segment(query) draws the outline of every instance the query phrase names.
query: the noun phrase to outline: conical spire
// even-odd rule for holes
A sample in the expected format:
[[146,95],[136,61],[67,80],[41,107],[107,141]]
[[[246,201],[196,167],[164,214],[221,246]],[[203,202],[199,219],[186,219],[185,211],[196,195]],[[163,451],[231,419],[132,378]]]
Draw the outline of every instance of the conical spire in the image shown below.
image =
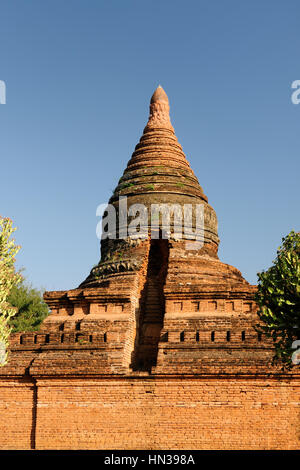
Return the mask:
[[117,206],[119,198],[124,196],[128,198],[128,207],[132,204],[145,204],[150,209],[151,204],[161,203],[172,204],[193,204],[204,203],[206,222],[205,239],[212,242],[217,246],[219,241],[217,233],[217,220],[213,208],[209,205],[206,197],[178,141],[171,123],[169,113],[169,103],[168,96],[160,85],[154,92],[150,101],[150,114],[148,122],[141,137],[111,198],[109,202]]
[[173,167],[180,169],[187,170],[191,177],[195,177],[181,146],[178,141],[173,127],[170,120],[170,109],[168,97],[163,88],[159,85],[152,95],[150,102],[150,107],[149,118],[140,141],[136,146],[134,151],[125,171],[126,172],[138,169],[157,166],[168,168]]
[[208,201],[199,183],[190,166],[188,161],[176,136],[170,120],[169,109],[169,101],[166,93],[163,88],[159,85],[152,95],[150,102],[150,110],[149,119],[139,143],[136,146],[117,188],[114,193],[112,200],[116,199],[121,195],[141,195],[141,203],[143,198],[142,194],[162,193],[184,195],[198,197],[205,201]]
[[[121,198],[126,197],[126,207],[129,208],[138,204],[143,205],[147,210],[146,232],[151,236],[150,229],[152,225],[152,204],[161,204],[182,206],[186,204],[193,208],[195,214],[197,204],[204,205],[204,244],[208,247],[215,257],[219,242],[217,227],[217,219],[214,209],[209,205],[206,197],[178,141],[171,123],[169,113],[169,100],[161,85],[154,92],[150,101],[150,114],[148,122],[140,139],[114,192],[109,201],[116,211],[116,238],[112,239],[104,238],[101,243],[101,259],[99,265],[94,268],[88,278],[82,285],[92,285],[96,280],[97,275],[106,268],[110,261],[118,258],[117,254],[122,253],[122,264],[139,256],[138,251],[133,252],[132,243],[129,236],[125,241],[119,238],[120,233],[126,233],[126,225],[134,216],[124,217],[123,208],[119,206]],[[189,230],[195,230],[195,218],[194,216]],[[183,233],[183,239],[189,239],[189,233]]]

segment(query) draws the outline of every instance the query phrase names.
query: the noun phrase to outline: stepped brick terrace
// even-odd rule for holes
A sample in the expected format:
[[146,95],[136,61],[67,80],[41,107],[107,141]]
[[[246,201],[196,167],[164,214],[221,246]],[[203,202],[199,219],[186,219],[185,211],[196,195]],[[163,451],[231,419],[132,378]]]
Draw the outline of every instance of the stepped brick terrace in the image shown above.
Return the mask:
[[[219,244],[217,218],[175,135],[170,119],[168,96],[160,86],[151,97],[149,121],[109,202],[118,216],[116,237],[102,237],[100,260],[80,286],[72,290],[48,292],[43,295],[52,312],[44,321],[39,331],[12,334],[10,340],[9,363],[0,369],[1,449],[298,449],[300,436],[299,393],[300,378],[299,367],[287,372],[272,364],[273,344],[253,328],[259,322],[254,297],[256,287],[248,283],[237,269],[220,261],[218,257]],[[190,229],[178,239],[173,226],[168,238],[163,236],[165,228],[159,221],[154,232],[150,212],[153,204],[202,206],[203,210],[202,242],[197,249],[186,249],[197,221],[192,217]],[[127,208],[139,203],[148,209],[143,228],[145,237],[118,237],[124,229],[121,204],[126,196]]]

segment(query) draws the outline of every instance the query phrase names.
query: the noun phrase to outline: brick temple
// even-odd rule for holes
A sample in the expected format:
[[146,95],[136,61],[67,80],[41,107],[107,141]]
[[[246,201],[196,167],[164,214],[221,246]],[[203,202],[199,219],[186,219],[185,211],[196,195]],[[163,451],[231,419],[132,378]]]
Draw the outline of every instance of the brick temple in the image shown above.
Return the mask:
[[[46,292],[44,298],[52,311],[37,332],[11,334],[9,363],[0,369],[1,449],[295,449],[299,447],[299,368],[286,372],[272,365],[273,349],[271,342],[253,329],[258,320],[254,296],[256,287],[248,283],[237,269],[219,260],[217,218],[177,139],[169,117],[169,100],[163,89],[158,87],[151,98],[149,121],[109,202],[115,210],[117,231],[114,237],[104,236],[101,242],[101,259],[78,288],[66,291]],[[204,221],[200,245],[187,249],[197,221],[192,217],[189,229],[178,238],[174,227],[167,236],[161,219],[153,223],[151,209],[156,204],[202,207]],[[140,237],[120,236],[124,231],[123,201],[125,196],[128,211],[134,204],[141,204],[148,209]]]

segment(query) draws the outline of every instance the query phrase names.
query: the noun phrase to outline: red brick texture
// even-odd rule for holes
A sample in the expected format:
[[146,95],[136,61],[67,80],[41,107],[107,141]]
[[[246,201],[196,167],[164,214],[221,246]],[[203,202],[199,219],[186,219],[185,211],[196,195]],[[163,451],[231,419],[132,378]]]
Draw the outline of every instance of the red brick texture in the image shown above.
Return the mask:
[[22,379],[12,378],[0,379],[0,414],[1,418],[0,423],[0,449],[30,449],[34,448],[34,431],[35,409],[34,391],[35,387],[32,381],[27,378]]
[[[295,449],[299,448],[299,379],[281,378],[248,378],[162,377],[68,379],[58,378],[37,380],[37,406],[33,402],[34,393],[32,384],[17,382],[0,382],[0,393],[6,404],[1,410],[0,449],[28,449],[35,445],[35,449]],[[36,422],[32,417],[36,412]]]

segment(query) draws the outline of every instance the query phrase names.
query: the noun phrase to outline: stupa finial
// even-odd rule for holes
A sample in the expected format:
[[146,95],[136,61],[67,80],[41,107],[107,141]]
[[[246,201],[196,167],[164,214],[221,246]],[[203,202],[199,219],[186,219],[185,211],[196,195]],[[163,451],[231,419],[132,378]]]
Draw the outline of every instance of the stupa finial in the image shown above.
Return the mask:
[[154,103],[159,101],[163,101],[169,103],[168,97],[161,85],[159,85],[154,92],[151,98],[151,99],[150,103]]
[[168,129],[174,131],[174,130],[170,121],[169,110],[169,103],[168,96],[160,84],[154,92],[151,98],[150,103],[150,113],[148,122],[145,130],[152,128],[163,128]]

